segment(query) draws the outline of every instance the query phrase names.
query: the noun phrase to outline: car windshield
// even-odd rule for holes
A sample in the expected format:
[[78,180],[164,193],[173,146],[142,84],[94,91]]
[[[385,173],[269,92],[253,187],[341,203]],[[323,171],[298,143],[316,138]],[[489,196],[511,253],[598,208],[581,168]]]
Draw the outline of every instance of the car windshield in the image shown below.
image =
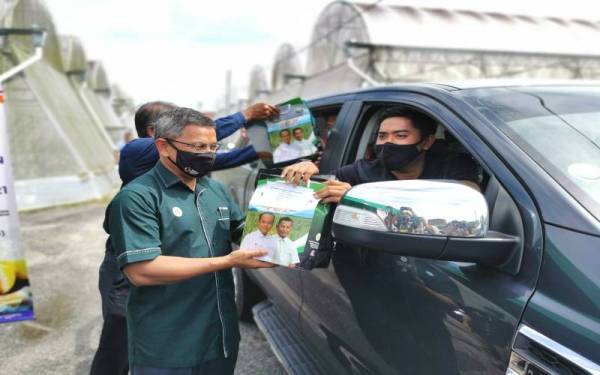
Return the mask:
[[466,100],[493,123],[536,162],[589,211],[600,220],[600,86],[596,87],[556,87],[512,88],[465,90],[463,94]]

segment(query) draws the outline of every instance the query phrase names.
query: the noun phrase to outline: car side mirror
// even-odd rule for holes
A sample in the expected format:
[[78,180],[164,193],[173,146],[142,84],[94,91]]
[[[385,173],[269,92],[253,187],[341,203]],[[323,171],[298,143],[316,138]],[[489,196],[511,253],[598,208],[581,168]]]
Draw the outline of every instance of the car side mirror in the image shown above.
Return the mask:
[[480,192],[463,184],[447,181],[414,180],[368,183],[355,186],[346,193],[338,205],[334,215],[332,228],[336,241],[359,247],[407,256],[445,260],[471,262],[489,265],[499,265],[506,261],[519,246],[520,238],[488,230],[489,219],[487,202]]

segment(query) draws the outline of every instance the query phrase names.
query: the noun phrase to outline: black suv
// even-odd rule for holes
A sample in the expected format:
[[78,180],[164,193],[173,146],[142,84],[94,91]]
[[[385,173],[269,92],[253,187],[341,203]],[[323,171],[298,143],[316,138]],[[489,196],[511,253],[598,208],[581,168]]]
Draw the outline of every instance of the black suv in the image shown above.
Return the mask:
[[[249,271],[235,270],[236,296],[242,319],[253,316],[287,370],[296,374],[544,374],[600,374],[600,84],[570,83],[565,84],[507,85],[412,85],[380,88],[310,100],[309,105],[320,126],[331,116],[336,116],[319,166],[323,174],[363,157],[371,134],[378,125],[377,114],[389,106],[404,106],[421,111],[438,121],[436,152],[462,152],[470,155],[479,164],[481,193],[464,194],[450,182],[445,182],[446,198],[440,199],[439,189],[410,189],[406,180],[353,186],[337,207],[332,226],[332,245],[318,268],[306,271],[282,267]],[[428,206],[430,222],[443,228],[435,233],[401,230],[379,215],[384,226],[366,225],[361,215],[394,199],[402,206],[412,204],[411,213]],[[260,165],[255,164],[213,174],[224,183],[241,207],[247,207]],[[474,203],[478,198],[486,211],[477,218],[477,231],[457,232],[443,229],[457,213],[447,207],[453,202]],[[356,196],[366,197],[365,207],[351,206],[356,217],[344,212]],[[252,307],[262,297],[266,299]]]

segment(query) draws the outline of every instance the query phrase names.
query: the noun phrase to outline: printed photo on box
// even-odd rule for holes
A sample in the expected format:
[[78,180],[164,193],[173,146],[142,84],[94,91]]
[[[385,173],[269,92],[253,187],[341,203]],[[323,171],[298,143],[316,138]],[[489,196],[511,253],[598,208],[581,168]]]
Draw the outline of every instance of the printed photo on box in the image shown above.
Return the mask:
[[280,111],[280,115],[275,119],[266,122],[267,126],[269,141],[273,151],[273,162],[276,163],[288,161],[310,156],[315,154],[317,150],[316,144],[317,140],[314,133],[314,119],[309,109],[301,98],[295,98],[277,106]]
[[284,266],[297,266],[307,256],[306,251],[315,246],[315,238],[317,245],[324,219],[328,211],[328,205],[320,204],[318,199],[314,197],[314,193],[325,186],[321,183],[311,181],[308,186],[294,186],[285,182],[277,176],[267,176],[261,175],[256,189],[252,197],[248,208],[242,241],[240,247],[244,249],[267,249],[268,254],[258,259]]

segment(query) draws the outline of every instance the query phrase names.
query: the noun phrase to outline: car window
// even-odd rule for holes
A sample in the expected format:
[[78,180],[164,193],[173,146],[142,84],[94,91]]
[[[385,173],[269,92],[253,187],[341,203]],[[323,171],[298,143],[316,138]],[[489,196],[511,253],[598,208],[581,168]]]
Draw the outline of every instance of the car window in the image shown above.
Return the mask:
[[[347,164],[351,163],[356,160],[366,158],[374,158],[375,155],[370,155],[368,144],[374,140],[373,135],[377,130],[381,121],[382,113],[391,105],[373,104],[365,104],[359,120],[359,136],[355,138],[353,149],[350,156],[351,160],[346,161]],[[450,133],[446,129],[437,119],[433,118],[437,124],[437,129],[435,135],[436,141],[428,152],[437,154],[450,153],[455,153],[466,154],[472,157],[465,147]],[[488,174],[484,172],[483,168],[477,162],[478,174],[478,182],[483,189],[489,178]]]
[[338,120],[338,116],[341,109],[341,105],[335,105],[331,106],[316,108],[311,108],[311,112],[315,120],[315,134],[318,138],[321,144],[321,146],[325,146],[328,140],[335,129],[336,124]]
[[546,88],[510,89],[493,89],[465,92],[464,98],[494,124],[562,186],[568,192],[596,217],[600,219],[600,125],[600,87],[544,87]]
[[[354,159],[349,162],[366,157],[367,147],[372,136],[377,129],[381,121],[381,113],[390,106],[380,105],[365,105],[364,114],[361,118],[360,131],[360,135],[355,143],[355,151],[352,156]],[[438,121],[438,125],[435,136],[436,142],[432,148],[432,152],[441,152],[446,151],[468,153],[464,147],[449,133],[445,129]]]

